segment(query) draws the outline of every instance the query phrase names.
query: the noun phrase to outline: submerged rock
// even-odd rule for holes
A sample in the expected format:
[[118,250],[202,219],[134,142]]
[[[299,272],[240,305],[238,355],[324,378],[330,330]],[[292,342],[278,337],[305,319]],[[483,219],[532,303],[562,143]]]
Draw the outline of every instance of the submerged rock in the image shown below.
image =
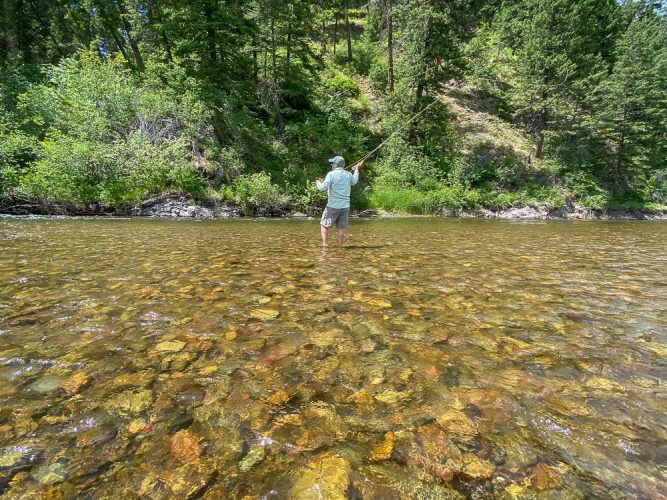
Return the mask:
[[65,481],[68,476],[68,472],[65,466],[59,462],[55,462],[50,464],[44,465],[31,472],[31,477],[41,484],[47,485],[56,484]]
[[367,302],[368,306],[369,305],[376,308],[382,309],[386,308],[390,308],[392,307],[392,303],[386,300],[382,299],[372,299]]
[[491,462],[479,458],[473,454],[467,454],[462,457],[465,464],[463,471],[465,474],[473,479],[488,479],[492,477],[496,468]]
[[62,383],[67,377],[60,375],[48,375],[43,377],[32,383],[29,387],[30,390],[41,393],[51,392],[60,388]]
[[266,399],[271,404],[275,406],[279,406],[284,404],[288,402],[290,398],[288,393],[283,390],[278,390]]
[[384,441],[376,445],[375,445],[371,451],[370,460],[372,462],[379,462],[384,461],[390,459],[392,453],[394,448],[394,434],[391,432],[387,432],[384,437]]
[[276,419],[275,424],[269,434],[271,438],[284,443],[294,443],[299,450],[306,451],[315,450],[321,447],[333,445],[347,436],[347,431],[342,420],[332,407],[325,403],[319,402],[313,404],[301,414],[289,414]]
[[280,315],[279,311],[272,309],[255,309],[250,313],[250,317],[257,320],[262,321],[269,321],[275,319]]
[[375,394],[374,398],[379,401],[388,405],[392,405],[410,398],[411,393],[406,391],[404,392],[390,390],[386,390],[379,393]]
[[170,371],[181,371],[185,370],[190,363],[194,361],[197,357],[196,353],[190,352],[183,352],[176,354],[170,355],[164,358],[161,363],[160,367],[161,371],[165,372]]
[[146,428],[146,420],[140,418],[132,420],[128,426],[128,431],[130,434],[134,434],[138,433],[142,431]]
[[513,484],[508,486],[504,489],[504,498],[511,500],[519,500],[530,499],[534,498],[533,494],[525,487],[517,484]]
[[166,475],[166,483],[174,498],[190,498],[197,497],[211,481],[216,472],[214,464],[204,460],[198,460],[184,465],[172,471]]
[[361,390],[354,393],[347,397],[347,401],[353,403],[361,410],[366,412],[372,410],[375,404],[375,401],[372,395],[365,389],[361,389]]
[[428,424],[417,429],[417,435],[423,451],[426,456],[433,460],[443,462],[448,459],[461,459],[461,451],[451,441],[445,432],[436,424]]
[[172,436],[171,441],[171,452],[180,462],[186,464],[194,461],[200,457],[202,451],[199,438],[191,432],[187,430],[181,430]]
[[614,392],[620,392],[624,391],[623,386],[616,382],[612,380],[601,377],[591,377],[585,381],[584,385],[588,388],[596,390]]
[[463,412],[456,410],[449,410],[449,411],[437,417],[436,421],[445,431],[452,434],[458,439],[463,442],[468,443],[473,442],[478,433],[478,429],[476,424],[467,416]]
[[265,447],[260,445],[252,448],[239,464],[239,468],[242,472],[246,472],[252,468],[253,466],[265,459]]
[[540,492],[551,489],[557,489],[563,486],[563,481],[556,470],[543,463],[539,463],[535,469],[535,489]]
[[342,500],[347,498],[347,491],[349,487],[349,462],[338,455],[327,454],[314,457],[306,465],[301,467],[288,495],[289,500]]
[[147,410],[151,405],[153,396],[151,391],[147,389],[140,389],[138,390],[131,390],[123,392],[113,397],[109,400],[104,405],[108,410],[117,412],[123,414],[137,415]]
[[0,469],[5,468],[11,468],[16,466],[28,460],[31,454],[31,450],[26,447],[10,447],[6,448],[2,454],[0,454]]
[[86,373],[82,372],[78,372],[70,377],[62,383],[62,389],[69,395],[73,395],[79,392],[88,382],[88,377]]
[[177,340],[171,340],[169,341],[165,341],[157,344],[156,349],[158,352],[178,352],[182,350],[185,346],[185,342]]

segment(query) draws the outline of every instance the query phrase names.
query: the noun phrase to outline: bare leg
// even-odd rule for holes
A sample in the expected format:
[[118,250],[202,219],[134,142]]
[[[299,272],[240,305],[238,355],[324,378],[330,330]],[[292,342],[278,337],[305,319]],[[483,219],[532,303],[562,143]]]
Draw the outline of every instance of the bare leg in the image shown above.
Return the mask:
[[338,247],[341,248],[343,247],[344,238],[345,234],[345,230],[343,229],[338,229],[337,234],[338,243]]
[[321,226],[321,230],[322,242],[324,247],[328,246],[328,228]]

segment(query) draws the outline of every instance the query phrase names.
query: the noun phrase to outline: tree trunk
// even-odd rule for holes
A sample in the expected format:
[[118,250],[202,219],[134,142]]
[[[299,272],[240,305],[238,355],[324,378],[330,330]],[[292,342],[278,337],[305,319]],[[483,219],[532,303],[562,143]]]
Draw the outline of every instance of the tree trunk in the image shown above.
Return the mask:
[[323,17],[322,22],[322,37],[321,50],[321,54],[325,55],[327,51],[326,34],[326,27],[325,20]]
[[60,44],[56,39],[52,31],[49,26],[45,23],[40,14],[39,11],[35,5],[33,0],[29,0],[29,4],[33,13],[35,18],[38,22],[42,28],[48,35],[52,41],[61,58],[66,57],[62,50]]
[[121,19],[123,23],[127,36],[130,47],[131,47],[138,71],[143,72],[145,69],[143,59],[139,50],[137,39],[133,36],[133,32],[126,7],[123,0],[118,0],[118,7],[121,15]]
[[276,50],[275,27],[275,18],[272,14],[271,23],[271,39],[272,61],[272,80],[275,85],[276,82]]
[[620,124],[620,128],[617,148],[616,157],[614,163],[614,174],[617,185],[621,186],[624,184],[623,180],[622,171],[623,155],[626,136],[626,126],[628,110],[626,101],[624,102],[623,109],[622,120]]
[[535,158],[541,158],[542,153],[545,141],[544,130],[539,130],[538,135],[538,139],[535,152]]
[[416,89],[416,93],[417,107],[419,107],[419,101],[423,96],[423,94],[425,89],[425,85],[421,80],[417,85]]
[[393,30],[392,7],[391,0],[386,0],[387,29],[387,53],[388,75],[388,89],[389,93],[393,93],[394,89],[394,73],[393,50]]
[[[419,110],[421,98],[422,98],[425,90],[425,84],[421,81],[417,84],[416,91],[415,112],[418,112]],[[410,130],[409,139],[409,143],[413,146],[417,144],[417,126],[418,120],[414,120]]]
[[258,49],[257,44],[258,44],[256,36],[253,36],[253,47],[252,51],[253,57],[253,79],[256,83],[258,80],[258,75],[259,71],[258,62]]
[[292,27],[291,22],[288,22],[287,46],[286,49],[286,60],[287,74],[289,74],[289,71],[291,59],[291,49],[292,31]]
[[130,67],[134,70],[135,66],[133,60],[129,56],[125,47],[125,45],[122,39],[118,34],[116,29],[113,26],[109,28],[111,32],[112,36],[118,47],[118,48]]
[[162,43],[165,51],[167,55],[167,59],[171,62],[173,62],[173,58],[172,53],[169,41],[166,32],[164,28],[164,19],[161,10],[159,6],[159,2],[155,2],[152,11],[155,15],[154,14],[155,20],[159,25],[159,32]]
[[333,53],[335,59],[337,49],[338,33],[338,19],[339,15],[336,11],[335,18],[334,34],[333,45]]
[[8,25],[7,16],[8,18],[7,9],[7,0],[0,0],[0,68],[4,68],[5,65],[8,58],[9,47],[8,40]]
[[[536,147],[535,156],[537,159],[541,158],[542,153],[545,141],[545,134],[544,134],[547,125],[548,111],[544,103],[546,102],[548,95],[546,90],[543,90],[541,95],[543,106],[540,111],[537,127],[537,131],[538,139]],[[544,76],[543,80],[543,84],[545,88],[549,81],[547,76]]]
[[209,54],[209,58],[212,63],[215,63],[217,60],[217,53],[215,39],[215,35],[213,27],[213,12],[210,3],[206,1],[204,8],[204,15],[206,19],[206,35],[207,47]]
[[30,31],[27,22],[30,16],[24,10],[24,3],[20,0],[16,2],[15,9],[15,14],[17,17],[15,20],[16,48],[18,52],[22,53],[23,59],[22,63],[33,63],[33,53],[31,49],[31,44]]
[[544,106],[540,111],[540,115],[538,123],[538,132],[537,130],[538,138],[535,153],[535,158],[541,158],[545,141],[545,133],[547,117],[547,111]]
[[347,58],[348,62],[352,62],[352,53],[351,34],[348,9],[346,6],[344,13],[346,29],[347,45]]

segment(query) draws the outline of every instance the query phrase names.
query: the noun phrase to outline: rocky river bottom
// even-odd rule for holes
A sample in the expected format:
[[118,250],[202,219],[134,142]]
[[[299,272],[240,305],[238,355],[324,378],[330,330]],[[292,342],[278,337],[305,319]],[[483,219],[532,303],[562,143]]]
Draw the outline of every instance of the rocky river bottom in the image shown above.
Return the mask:
[[667,490],[667,222],[603,222],[394,219],[352,221],[345,250],[319,248],[318,221],[281,220],[201,221],[130,219],[52,219],[0,218],[0,492],[8,498],[403,499],[496,498],[517,499],[666,498]]

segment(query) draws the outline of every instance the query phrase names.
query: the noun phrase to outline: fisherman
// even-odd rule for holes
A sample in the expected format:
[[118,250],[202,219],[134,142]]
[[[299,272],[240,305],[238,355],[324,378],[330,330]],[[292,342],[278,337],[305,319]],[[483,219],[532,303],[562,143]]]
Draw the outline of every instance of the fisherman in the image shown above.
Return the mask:
[[314,182],[320,191],[328,190],[328,203],[322,215],[320,224],[323,247],[328,247],[328,239],[329,229],[335,222],[337,230],[337,239],[338,247],[342,248],[344,240],[345,230],[348,226],[348,222],[350,203],[350,196],[351,186],[357,184],[359,175],[358,169],[363,165],[363,160],[353,165],[353,174],[344,169],[345,165],[345,161],[343,157],[337,155],[328,160],[332,165],[332,170],[328,172],[324,180],[318,179]]

